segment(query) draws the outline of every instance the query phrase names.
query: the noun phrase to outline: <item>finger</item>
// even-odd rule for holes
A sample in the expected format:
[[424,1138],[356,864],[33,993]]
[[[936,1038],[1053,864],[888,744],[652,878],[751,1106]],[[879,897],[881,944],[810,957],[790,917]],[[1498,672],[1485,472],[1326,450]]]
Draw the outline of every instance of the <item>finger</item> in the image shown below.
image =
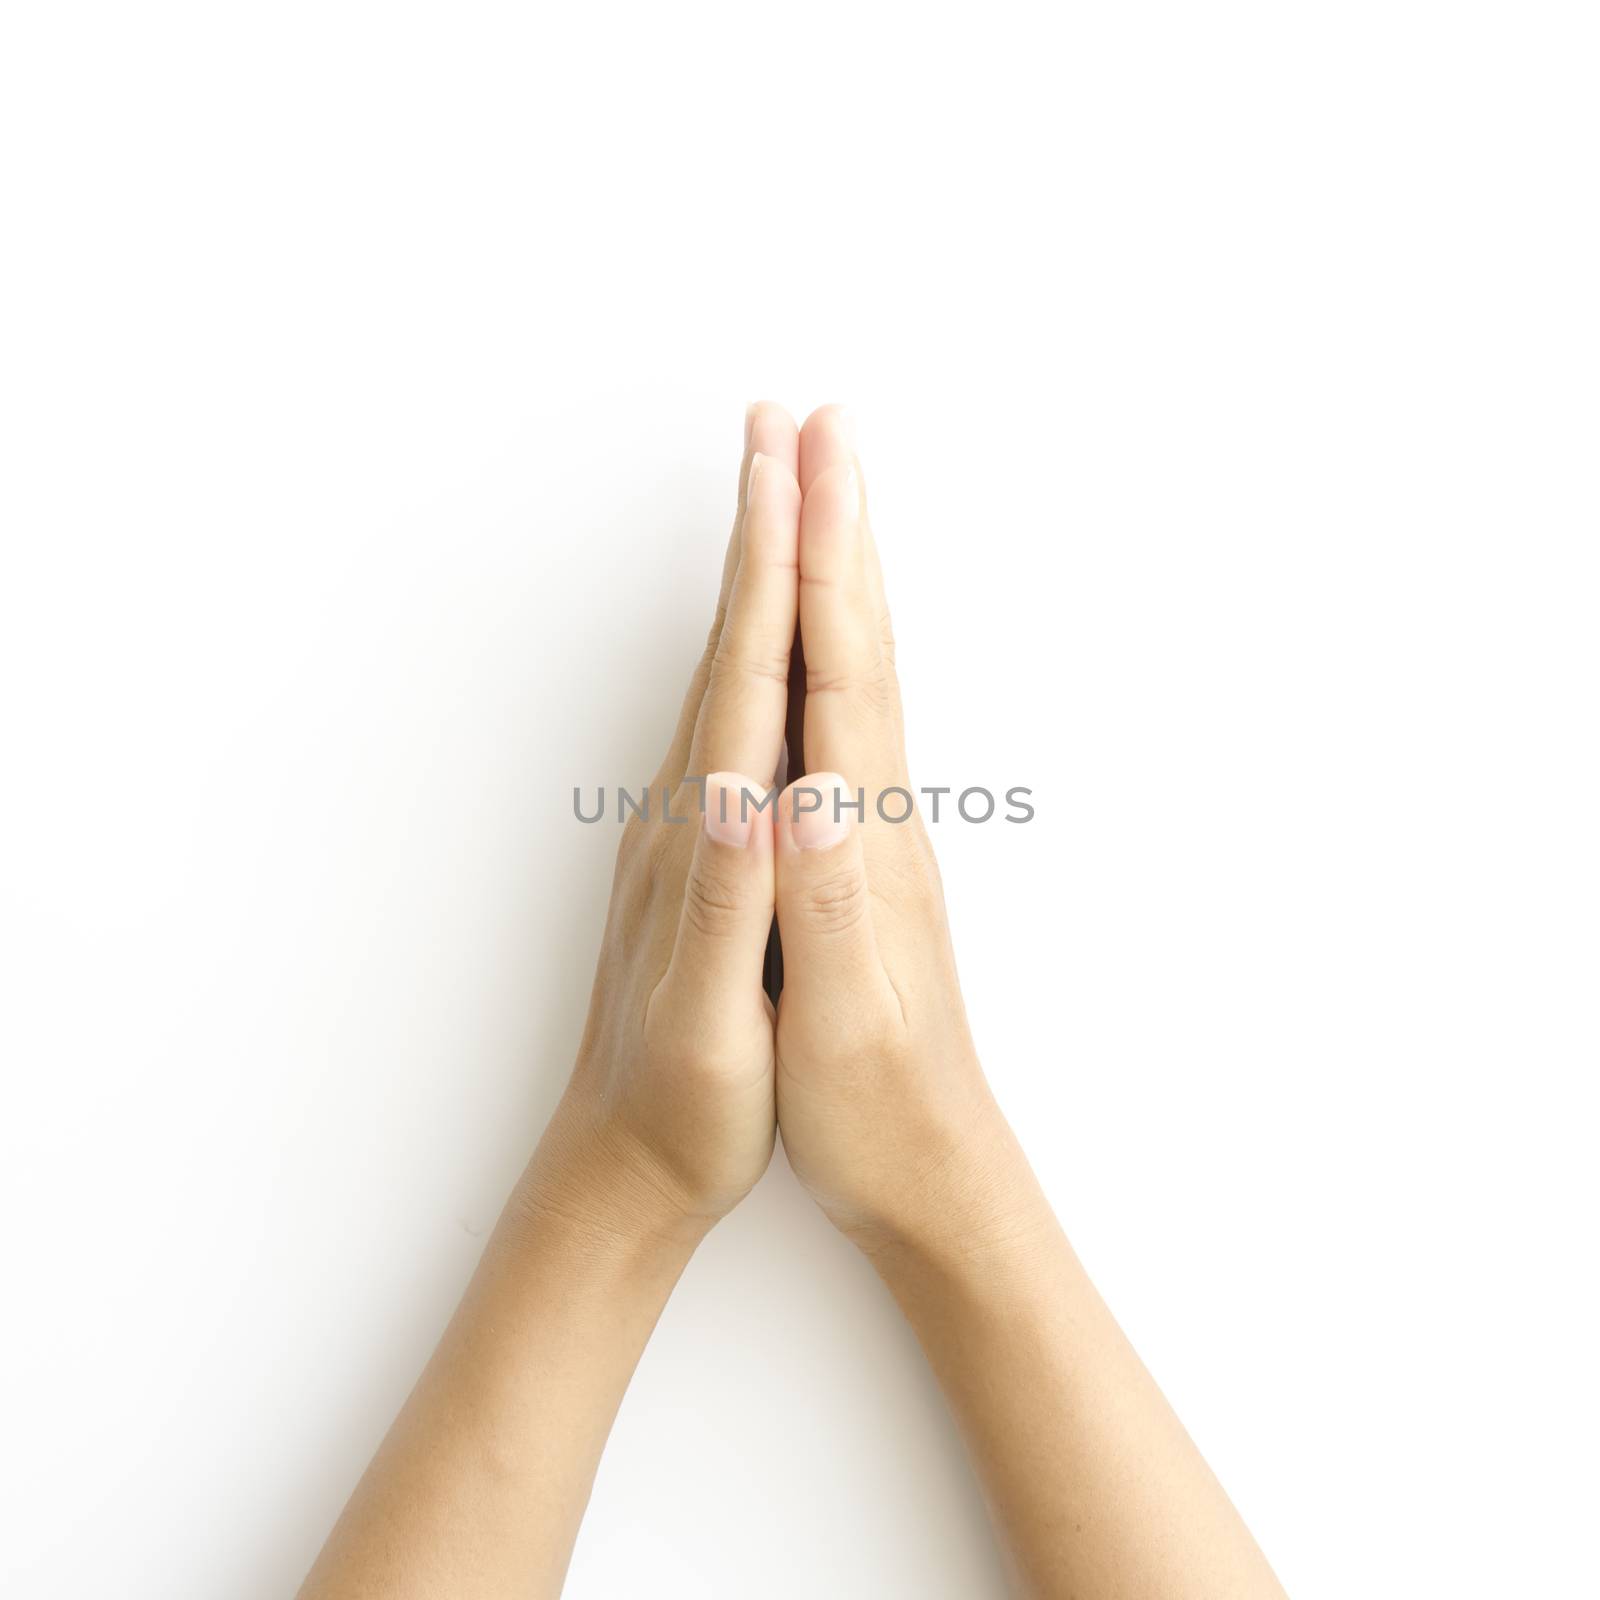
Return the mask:
[[749,470],[754,453],[766,454],[782,462],[792,473],[799,470],[799,433],[793,418],[784,408],[770,402],[757,402],[746,409],[743,453],[739,473],[736,511],[725,554],[718,599],[707,641],[684,698],[675,734],[656,780],[673,789],[685,774],[691,742],[710,672],[711,663],[720,638],[740,558],[743,526],[746,513]]
[[[858,438],[853,415],[841,405],[828,405],[817,409],[808,417],[799,434],[799,478],[803,495],[823,472],[855,460],[859,472]],[[866,558],[866,580],[884,654],[892,665],[894,658],[894,643],[880,560],[870,519],[863,519],[863,529]]]
[[775,900],[773,857],[773,798],[768,788],[735,772],[720,772],[706,779],[704,811],[685,883],[681,912],[670,963],[652,1004],[670,1004],[689,1025],[703,1025],[709,1038],[713,1027],[746,1010],[766,1011],[761,978]]
[[788,670],[798,611],[797,573],[800,496],[794,473],[779,459],[756,453],[751,462],[739,560],[720,637],[713,655],[688,758],[689,774],[723,770],[748,772],[770,785],[782,746],[788,699]]
[[776,907],[784,958],[784,1005],[823,1006],[833,1016],[845,995],[859,995],[863,989],[893,994],[875,939],[856,805],[860,794],[836,773],[818,772],[797,779],[779,797],[776,827]]
[[815,769],[843,770],[876,789],[903,783],[905,766],[898,685],[884,641],[869,571],[867,521],[859,466],[852,458],[829,465],[813,477],[802,508],[799,548],[799,607],[806,671],[804,742],[807,763]]

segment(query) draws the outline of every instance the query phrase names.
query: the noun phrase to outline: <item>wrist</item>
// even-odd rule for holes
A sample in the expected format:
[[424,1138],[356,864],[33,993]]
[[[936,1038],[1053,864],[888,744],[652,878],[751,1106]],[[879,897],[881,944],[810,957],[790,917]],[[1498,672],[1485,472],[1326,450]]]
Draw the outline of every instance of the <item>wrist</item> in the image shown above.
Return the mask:
[[1008,1121],[987,1095],[982,1105],[919,1163],[916,1178],[898,1187],[870,1219],[842,1226],[885,1278],[907,1271],[947,1274],[979,1271],[1006,1258],[1028,1255],[1047,1239],[1059,1236],[1059,1226]]
[[640,1259],[658,1255],[684,1262],[718,1218],[695,1212],[650,1155],[622,1130],[607,1125],[570,1091],[558,1107],[516,1189],[510,1207],[519,1232],[562,1236],[596,1259]]

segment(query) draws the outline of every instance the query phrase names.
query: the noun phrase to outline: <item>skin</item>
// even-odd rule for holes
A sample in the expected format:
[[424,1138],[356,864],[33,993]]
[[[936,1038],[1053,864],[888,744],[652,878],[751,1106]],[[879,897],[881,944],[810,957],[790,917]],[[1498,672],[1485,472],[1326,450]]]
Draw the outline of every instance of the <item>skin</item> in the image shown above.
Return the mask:
[[[800,428],[777,406],[748,413],[738,504],[713,626],[654,787],[691,826],[633,819],[624,832],[586,1029],[570,1084],[495,1232],[460,1309],[307,1578],[301,1597],[558,1596],[606,1436],[645,1343],[693,1248],[762,1175],[780,1125],[793,1168],[832,1221],[867,1254],[915,1329],[966,1438],[1022,1595],[1099,1600],[1278,1596],[1283,1593],[1240,1519],[1083,1273],[987,1086],[966,1023],[933,850],[920,816],[892,825],[876,816],[875,795],[892,785],[909,789],[891,627],[860,469],[844,412],[823,407]],[[739,802],[771,791],[782,757],[789,657],[798,621],[806,645],[805,751],[812,771],[759,812]],[[776,914],[786,975],[776,1015],[761,988],[763,955]],[[866,792],[863,818],[832,802]]]

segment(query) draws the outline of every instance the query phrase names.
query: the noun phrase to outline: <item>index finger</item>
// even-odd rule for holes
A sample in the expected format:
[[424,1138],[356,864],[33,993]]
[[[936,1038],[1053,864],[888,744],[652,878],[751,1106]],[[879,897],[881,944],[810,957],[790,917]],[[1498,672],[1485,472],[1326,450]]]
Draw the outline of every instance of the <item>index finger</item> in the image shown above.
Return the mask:
[[[758,402],[748,407],[745,423],[744,452],[740,467],[736,511],[724,559],[720,591],[704,651],[687,689],[674,735],[655,782],[674,790],[689,769],[690,749],[708,685],[713,660],[720,641],[743,549],[750,467],[756,453],[779,459],[792,474],[798,471],[799,456],[798,428],[786,409],[772,402]],[[699,767],[694,770],[700,775],[710,769]]]
[[799,609],[806,670],[804,746],[808,768],[849,772],[855,780],[880,788],[904,784],[905,764],[900,702],[879,572],[867,517],[864,486],[858,462],[841,435],[812,418],[801,433],[802,476],[809,479],[801,514]]
[[689,772],[697,774],[723,769],[749,773],[770,784],[775,776],[783,741],[788,698],[789,659],[797,621],[797,548],[801,498],[794,474],[784,461],[758,452],[750,464],[739,564],[735,573],[721,636],[711,659],[706,687],[689,753]]

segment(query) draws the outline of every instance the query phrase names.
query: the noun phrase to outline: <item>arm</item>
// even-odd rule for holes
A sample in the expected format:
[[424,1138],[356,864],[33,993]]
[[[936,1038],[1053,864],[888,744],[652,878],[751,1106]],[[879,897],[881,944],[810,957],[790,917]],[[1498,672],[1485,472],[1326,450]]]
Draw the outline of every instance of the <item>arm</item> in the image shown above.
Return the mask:
[[859,470],[841,413],[828,407],[808,420],[801,434],[800,614],[807,672],[804,747],[815,772],[790,787],[779,804],[777,899],[786,970],[777,1031],[777,1113],[791,1163],[833,1221],[867,1252],[914,1327],[958,1420],[1025,1593],[1106,1600],[1263,1600],[1282,1592],[1250,1535],[1083,1273],[987,1087],[967,1028],[932,847],[919,817],[886,822],[875,799],[893,786],[909,790],[888,613]]
[[1160,1596],[1279,1596],[1281,1590],[1241,1519],[1088,1279],[1004,1125],[980,1132],[924,1194],[926,1209],[915,1226],[873,1249],[874,1263],[915,1329],[959,1423],[1027,1594],[1085,1594],[1100,1600]]
[[[777,407],[756,407],[748,418],[740,498],[715,620],[673,742],[652,786],[652,822],[631,819],[624,833],[589,1015],[572,1080],[436,1353],[338,1522],[301,1592],[302,1600],[417,1600],[446,1594],[524,1600],[558,1595],[605,1440],[637,1361],[673,1286],[701,1236],[747,1192],[768,1164],[774,1140],[772,1009],[760,986],[775,897],[772,813],[742,810],[738,791],[769,792],[780,756],[787,699],[785,671],[796,618],[797,430]],[[664,822],[658,803],[668,793],[682,826]]]
[[563,1140],[553,1126],[492,1237],[468,1292],[420,1380],[336,1527],[302,1592],[303,1600],[350,1596],[558,1595],[605,1441],[627,1384],[671,1289],[706,1227],[638,1179],[627,1163],[600,1149],[556,1153]]

